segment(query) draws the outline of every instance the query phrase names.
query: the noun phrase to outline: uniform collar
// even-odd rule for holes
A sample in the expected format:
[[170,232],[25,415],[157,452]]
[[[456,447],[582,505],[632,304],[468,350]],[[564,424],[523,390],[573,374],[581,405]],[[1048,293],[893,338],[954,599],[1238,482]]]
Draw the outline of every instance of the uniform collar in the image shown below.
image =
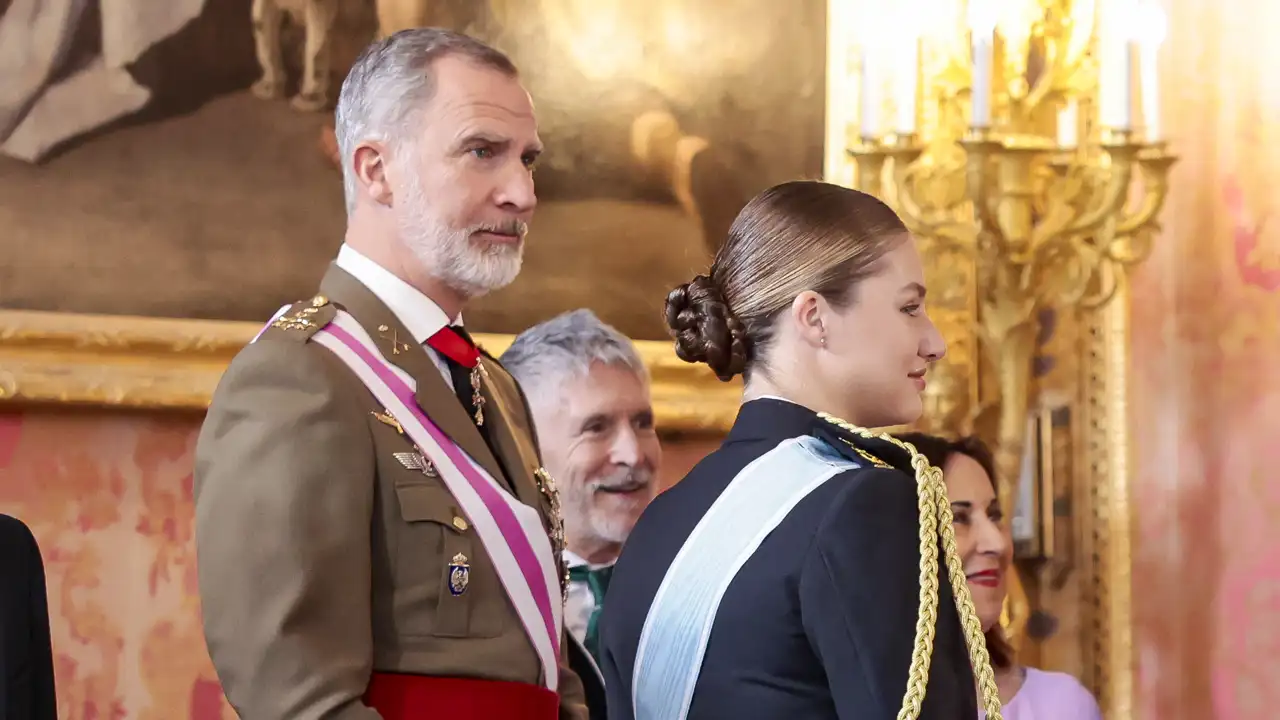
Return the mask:
[[[334,263],[365,286],[390,310],[409,332],[417,343],[421,344],[445,326],[451,324],[447,315],[435,302],[403,280],[350,246],[343,244]],[[462,319],[460,314],[454,324],[462,324]]]
[[746,441],[772,440],[779,441],[789,438],[807,435],[819,421],[815,412],[807,407],[779,397],[765,396],[748,401],[741,406],[735,422],[726,439],[726,443]]
[[912,473],[909,455],[887,441],[865,437],[848,432],[821,418],[811,409],[781,397],[765,396],[747,402],[742,405],[734,425],[726,437],[725,443],[752,441],[767,441],[775,444],[791,438],[814,435],[839,448],[846,443],[869,454],[854,456],[862,461],[873,459]]

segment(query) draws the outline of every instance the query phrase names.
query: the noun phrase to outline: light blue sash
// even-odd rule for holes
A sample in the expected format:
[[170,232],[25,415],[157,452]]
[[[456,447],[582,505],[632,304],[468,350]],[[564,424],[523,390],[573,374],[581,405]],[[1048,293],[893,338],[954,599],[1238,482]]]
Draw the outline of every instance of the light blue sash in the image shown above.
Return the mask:
[[860,466],[814,437],[788,439],[744,468],[713,504],[686,540],[663,579],[648,613],[638,645],[634,668],[632,697],[635,720],[685,720],[719,604],[729,584],[758,547],[804,497],[837,474]]

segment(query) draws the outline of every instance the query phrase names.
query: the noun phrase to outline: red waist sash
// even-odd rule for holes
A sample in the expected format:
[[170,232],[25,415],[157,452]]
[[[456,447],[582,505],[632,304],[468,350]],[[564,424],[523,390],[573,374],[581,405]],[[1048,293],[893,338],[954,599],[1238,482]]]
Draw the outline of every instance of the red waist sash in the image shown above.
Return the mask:
[[385,720],[424,720],[442,718],[454,720],[557,720],[559,712],[559,695],[543,687],[522,683],[463,678],[433,677],[417,675],[374,672],[364,699],[366,704],[380,713]]

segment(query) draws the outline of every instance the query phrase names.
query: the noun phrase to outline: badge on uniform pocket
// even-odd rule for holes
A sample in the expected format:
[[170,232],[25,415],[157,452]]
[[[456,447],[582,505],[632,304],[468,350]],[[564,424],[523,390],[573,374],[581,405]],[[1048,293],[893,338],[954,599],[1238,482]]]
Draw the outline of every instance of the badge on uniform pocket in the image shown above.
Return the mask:
[[464,554],[458,553],[453,558],[449,566],[449,574],[448,579],[449,589],[452,595],[456,597],[464,594],[469,586],[469,578],[470,570],[467,558]]
[[407,469],[420,472],[428,477],[438,477],[438,472],[433,464],[425,455],[420,452],[397,452],[392,454],[400,464]]

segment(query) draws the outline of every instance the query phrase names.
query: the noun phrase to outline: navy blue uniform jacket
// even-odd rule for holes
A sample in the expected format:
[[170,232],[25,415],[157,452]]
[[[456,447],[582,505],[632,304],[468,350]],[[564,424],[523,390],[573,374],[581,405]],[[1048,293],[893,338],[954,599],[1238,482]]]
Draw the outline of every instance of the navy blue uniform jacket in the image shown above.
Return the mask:
[[[635,653],[649,607],[672,561],[690,533],[732,479],[749,463],[787,439],[807,435],[821,437],[864,467],[838,474],[805,497],[764,541],[732,580],[718,608],[688,714],[689,720],[893,720],[903,703],[913,646],[919,598],[919,524],[915,480],[909,471],[875,467],[842,441],[846,439],[901,469],[909,465],[904,453],[887,443],[853,437],[800,406],[782,400],[760,399],[745,403],[725,443],[646,509],[629,538],[614,571],[601,619],[601,655],[610,720],[634,720],[631,693]],[[976,689],[958,616],[940,553],[938,625],[922,720],[972,720],[977,717]],[[777,482],[800,482],[804,478],[777,477]]]

